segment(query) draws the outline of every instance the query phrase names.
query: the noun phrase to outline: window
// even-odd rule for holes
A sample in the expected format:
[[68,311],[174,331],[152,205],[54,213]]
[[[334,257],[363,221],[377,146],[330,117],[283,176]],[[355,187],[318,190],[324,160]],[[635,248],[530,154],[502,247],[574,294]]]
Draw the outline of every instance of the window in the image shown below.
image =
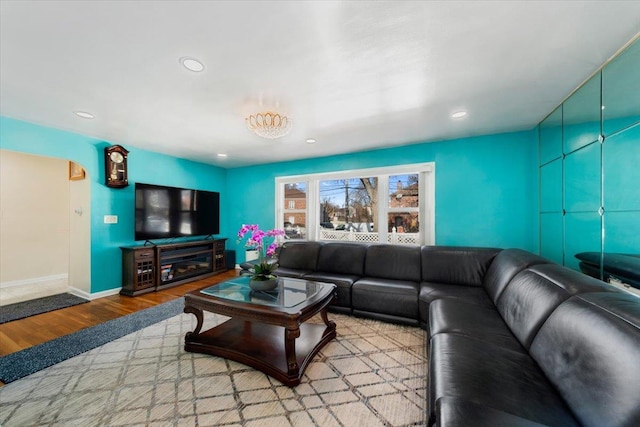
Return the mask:
[[283,203],[277,205],[284,207],[282,216],[279,218],[277,223],[285,230],[285,238],[292,239],[307,239],[307,214],[306,210],[307,202],[307,182],[290,182],[283,185]]
[[378,241],[379,237],[377,232],[380,223],[378,215],[377,202],[378,176],[364,176],[338,179],[319,180],[319,193],[320,221],[319,240],[337,240]]
[[434,244],[434,190],[433,163],[424,164],[318,174],[276,178],[276,188],[279,226],[285,229],[287,238],[303,238],[311,240],[339,241],[382,242],[398,244]]
[[415,236],[419,236],[420,232],[420,174],[414,172],[413,174],[393,175],[389,176],[388,181],[388,227],[387,231],[391,234],[391,239],[393,243],[414,243]]

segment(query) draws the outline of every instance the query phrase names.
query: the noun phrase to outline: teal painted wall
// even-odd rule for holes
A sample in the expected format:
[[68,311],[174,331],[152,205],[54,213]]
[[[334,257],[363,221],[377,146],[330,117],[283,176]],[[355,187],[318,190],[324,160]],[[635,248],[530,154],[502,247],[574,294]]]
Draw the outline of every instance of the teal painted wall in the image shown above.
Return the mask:
[[244,260],[243,248],[233,240],[242,223],[256,223],[267,229],[275,226],[275,177],[435,161],[436,172],[436,245],[454,245],[516,247],[538,252],[538,228],[537,131],[528,131],[421,144],[335,156],[231,169],[227,171],[227,194],[234,194],[228,201],[227,235],[231,238],[227,247],[236,248],[238,261]]
[[[134,240],[134,182],[143,182],[221,192],[221,230],[228,229],[224,214],[227,210],[226,189],[226,170],[221,168],[130,147],[124,147],[131,151],[128,158],[130,186],[123,189],[112,189],[104,186],[104,170],[103,149],[111,143],[72,133],[36,125],[0,116],[0,148],[13,151],[71,160],[82,165],[87,171],[91,180],[91,292],[95,293],[121,287],[121,253],[119,247],[135,244]],[[103,215],[117,215],[119,220],[118,224],[103,224]]]
[[[225,169],[130,147],[129,161],[130,183],[145,182],[221,192],[221,237],[229,237],[227,248],[238,250],[237,261],[244,260],[244,251],[234,238],[242,223],[257,223],[266,228],[274,227],[275,211],[275,178],[282,176],[377,167],[434,161],[436,166],[436,243],[440,245],[455,245],[517,247],[538,252],[538,230],[537,133],[533,131],[512,133],[412,145],[358,153],[232,169]],[[80,135],[7,118],[0,116],[0,148],[10,150],[72,160],[85,167],[91,180],[91,257],[92,293],[121,287],[121,257],[119,246],[133,245],[133,185],[121,190],[107,188],[103,183],[104,168],[102,155],[104,147],[111,143]],[[103,224],[103,215],[119,215],[119,224]]]

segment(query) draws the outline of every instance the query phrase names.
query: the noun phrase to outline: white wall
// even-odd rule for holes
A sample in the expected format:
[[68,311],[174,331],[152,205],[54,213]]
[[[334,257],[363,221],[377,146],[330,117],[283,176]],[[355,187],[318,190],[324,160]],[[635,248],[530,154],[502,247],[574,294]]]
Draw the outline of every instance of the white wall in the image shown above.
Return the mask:
[[91,223],[91,200],[90,193],[91,187],[90,178],[87,172],[85,179],[81,180],[69,181],[69,190],[70,200],[68,208],[68,217],[70,228],[69,239],[69,278],[68,282],[71,292],[86,298],[90,298],[91,286],[91,241],[90,237]]
[[63,292],[68,288],[70,229],[69,209],[70,197],[68,174],[68,161],[31,155],[4,150],[0,150],[0,303],[6,303],[5,297],[10,289],[35,285],[42,287],[53,286]]

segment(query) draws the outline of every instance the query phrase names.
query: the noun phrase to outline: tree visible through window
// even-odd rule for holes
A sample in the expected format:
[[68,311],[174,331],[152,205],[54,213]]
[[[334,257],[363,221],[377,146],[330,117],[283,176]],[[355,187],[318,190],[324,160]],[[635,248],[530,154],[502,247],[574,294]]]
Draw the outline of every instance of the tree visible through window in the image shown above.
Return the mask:
[[[377,230],[377,177],[353,178],[337,180],[330,180],[320,181],[320,210],[321,224],[325,224],[327,228],[335,228],[341,230],[372,231]],[[334,227],[329,226],[330,222]]]

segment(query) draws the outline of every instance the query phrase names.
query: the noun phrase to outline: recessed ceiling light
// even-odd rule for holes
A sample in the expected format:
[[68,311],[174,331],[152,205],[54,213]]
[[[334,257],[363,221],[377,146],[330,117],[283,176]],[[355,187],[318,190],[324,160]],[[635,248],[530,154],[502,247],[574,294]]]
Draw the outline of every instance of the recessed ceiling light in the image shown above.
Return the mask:
[[178,61],[186,68],[191,71],[195,72],[199,72],[203,71],[205,67],[204,66],[200,61],[194,58],[188,57],[183,57]]
[[452,118],[462,118],[466,116],[467,114],[467,112],[465,111],[457,111],[459,112],[455,112],[452,114],[451,115]]
[[74,115],[75,114],[79,117],[86,119],[94,119],[95,117],[94,115],[88,112],[82,111],[74,111]]
[[307,138],[309,139],[306,139],[306,143],[308,144],[312,144],[316,143],[316,139],[311,138]]
[[218,152],[217,157],[225,158],[229,155],[223,153],[219,153]]

